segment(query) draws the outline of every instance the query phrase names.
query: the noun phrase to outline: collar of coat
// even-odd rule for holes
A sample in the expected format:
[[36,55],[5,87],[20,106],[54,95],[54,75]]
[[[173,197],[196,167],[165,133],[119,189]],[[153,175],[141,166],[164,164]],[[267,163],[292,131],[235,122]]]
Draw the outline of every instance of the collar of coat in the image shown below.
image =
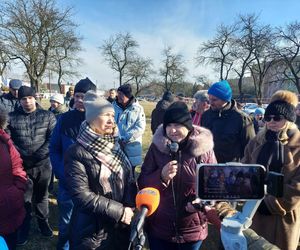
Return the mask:
[[[193,157],[197,157],[213,149],[214,146],[212,133],[207,129],[205,128],[194,125],[194,129],[192,133],[190,135],[188,139],[188,141],[183,151]],[[163,130],[163,125],[161,124],[157,129],[153,137],[152,143],[158,148],[158,150],[165,154],[169,154],[170,152],[168,145],[171,143],[171,140],[166,137]]]

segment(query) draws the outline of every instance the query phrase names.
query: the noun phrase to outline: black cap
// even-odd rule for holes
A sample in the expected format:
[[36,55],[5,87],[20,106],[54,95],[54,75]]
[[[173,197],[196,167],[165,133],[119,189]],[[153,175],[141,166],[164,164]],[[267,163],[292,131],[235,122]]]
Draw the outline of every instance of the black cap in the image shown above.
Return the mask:
[[166,111],[164,116],[163,125],[164,130],[165,130],[168,124],[173,123],[181,124],[185,126],[189,131],[193,130],[192,118],[187,106],[184,102],[177,101],[170,105]]
[[90,79],[86,77],[85,79],[81,79],[75,86],[74,93],[78,92],[85,93],[90,90],[96,91],[96,86]]
[[173,92],[167,91],[165,91],[162,98],[164,100],[171,103],[174,101],[174,97],[172,93]]
[[31,96],[35,97],[35,93],[36,94],[34,89],[31,87],[25,86],[21,86],[18,91],[18,99],[20,100],[24,97]]
[[132,93],[132,89],[130,84],[123,84],[125,85],[121,85],[118,89],[117,91],[119,91],[123,93],[124,95],[130,99],[133,95]]

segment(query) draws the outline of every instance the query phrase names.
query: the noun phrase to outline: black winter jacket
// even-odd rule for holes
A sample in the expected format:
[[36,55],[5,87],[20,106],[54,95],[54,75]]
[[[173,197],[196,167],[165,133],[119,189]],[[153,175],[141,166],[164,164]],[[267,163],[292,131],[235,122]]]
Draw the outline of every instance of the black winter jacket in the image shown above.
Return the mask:
[[155,108],[152,112],[151,117],[151,126],[152,134],[154,134],[158,126],[163,123],[163,118],[167,108],[169,107],[171,103],[165,100],[160,100],[157,104]]
[[[99,180],[101,166],[101,162],[97,160],[77,142],[70,146],[66,152],[64,160],[66,182],[69,194],[71,195],[74,206],[71,219],[71,249],[76,249],[80,250],[89,249],[102,249],[128,249],[128,227],[120,223],[124,210],[125,206],[135,207],[134,201],[136,193],[136,185],[134,184],[125,186],[124,196],[122,201],[119,202],[112,199],[111,194],[104,195],[103,189]],[[126,237],[123,240],[119,237]]]
[[52,132],[54,128],[56,123],[56,119],[53,113],[41,109],[37,109],[33,112],[29,113],[24,112],[23,108],[20,106],[13,112],[9,113],[9,124],[6,131],[10,134],[13,141],[23,160],[25,169],[29,169],[35,167],[44,166],[45,164],[49,164],[49,144]]
[[0,106],[4,108],[5,109],[7,113],[11,112],[18,108],[19,104],[19,100],[12,95],[11,93],[6,93],[8,94],[3,94],[0,98]]
[[210,109],[204,112],[201,119],[201,126],[205,127],[211,130],[214,140],[214,150],[218,163],[234,162],[238,162],[243,158],[244,152],[245,147],[251,138],[252,139],[255,135],[253,123],[250,117],[246,114],[236,108],[236,103],[233,99],[230,104],[226,106],[223,110],[213,111],[215,110]]

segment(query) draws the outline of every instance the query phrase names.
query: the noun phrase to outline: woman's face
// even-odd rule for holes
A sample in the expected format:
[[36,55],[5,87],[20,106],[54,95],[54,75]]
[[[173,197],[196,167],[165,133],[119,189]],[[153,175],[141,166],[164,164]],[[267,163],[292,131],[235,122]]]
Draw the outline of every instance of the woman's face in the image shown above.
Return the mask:
[[183,139],[185,139],[189,132],[189,130],[183,125],[176,123],[171,123],[166,126],[166,133],[168,138],[174,142],[180,143]]
[[114,112],[108,112],[100,115],[96,118],[90,123],[90,127],[97,133],[103,135],[113,134],[114,132],[115,127]]
[[268,129],[275,132],[279,132],[280,131],[284,128],[287,121],[285,118],[272,115],[265,117],[265,120],[267,128]]

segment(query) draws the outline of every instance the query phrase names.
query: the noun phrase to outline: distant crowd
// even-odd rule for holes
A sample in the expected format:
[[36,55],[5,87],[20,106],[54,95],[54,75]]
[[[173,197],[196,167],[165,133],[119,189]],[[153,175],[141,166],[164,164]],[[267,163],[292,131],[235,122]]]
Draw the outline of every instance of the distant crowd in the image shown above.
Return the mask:
[[[197,197],[196,186],[197,165],[233,162],[264,165],[265,169],[283,175],[283,196],[279,198],[266,193],[254,216],[251,227],[243,231],[246,238],[241,237],[240,242],[246,241],[249,249],[278,249],[297,250],[300,234],[300,107],[297,95],[289,91],[281,90],[274,93],[267,107],[259,107],[250,115],[246,114],[232,97],[232,89],[226,80],[216,82],[207,90],[200,90],[195,93],[193,105],[189,107],[182,96],[176,96],[170,91],[164,92],[151,114],[152,142],[143,158],[142,141],[146,126],[146,119],[143,107],[134,95],[130,84],[121,85],[118,89],[110,89],[106,98],[96,91],[96,86],[88,77],[68,89],[67,95],[53,94],[50,98],[50,107],[47,111],[37,102],[35,90],[25,85],[19,79],[12,79],[9,83],[9,92],[0,95],[0,248],[13,249],[28,244],[32,218],[36,219],[41,235],[48,238],[53,237],[53,231],[49,222],[49,192],[53,191],[54,176],[58,181],[57,201],[59,210],[57,249],[140,249],[145,231],[151,250],[198,250],[209,233],[208,223],[213,224],[219,233],[223,219],[238,213],[233,203],[226,201],[216,201],[209,204],[203,202]],[[160,191],[160,203],[155,213],[147,218],[144,227],[137,233],[138,237],[132,241],[131,233],[139,218],[135,202],[137,191],[152,186]],[[236,192],[248,192],[249,176],[238,173],[224,177],[224,184],[231,182]],[[207,178],[208,186],[213,188],[216,183],[212,172]],[[221,248],[221,239],[215,239]]]

